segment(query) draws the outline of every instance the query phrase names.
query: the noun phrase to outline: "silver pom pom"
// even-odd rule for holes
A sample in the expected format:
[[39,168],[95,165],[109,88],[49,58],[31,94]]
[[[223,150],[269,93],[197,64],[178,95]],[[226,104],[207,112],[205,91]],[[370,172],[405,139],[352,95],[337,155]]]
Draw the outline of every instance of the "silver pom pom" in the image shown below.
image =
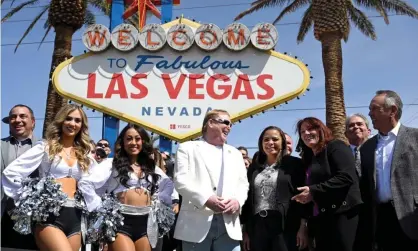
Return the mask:
[[90,213],[89,218],[89,222],[87,232],[87,243],[103,242],[105,243],[114,241],[116,237],[117,231],[119,227],[123,226],[124,222],[124,218],[121,213],[121,207],[118,201],[114,195],[107,194],[102,197],[102,206],[96,210]]
[[18,190],[19,198],[15,203],[16,207],[10,212],[11,219],[15,222],[13,229],[21,234],[26,235],[32,233],[32,226],[37,223],[45,222],[51,214],[58,216],[61,208],[67,199],[67,195],[61,191],[61,184],[56,182],[54,178],[50,176],[40,178],[25,178],[22,182],[22,187]]
[[157,204],[156,211],[156,217],[158,225],[159,238],[160,237],[161,237],[168,233],[173,225],[175,221],[175,214],[171,206],[166,205],[162,202],[158,202]]
[[81,192],[82,191],[77,190],[74,196],[75,202],[75,208],[79,209],[84,213],[82,214],[88,215],[89,213],[87,209],[87,205],[86,204],[83,196]]

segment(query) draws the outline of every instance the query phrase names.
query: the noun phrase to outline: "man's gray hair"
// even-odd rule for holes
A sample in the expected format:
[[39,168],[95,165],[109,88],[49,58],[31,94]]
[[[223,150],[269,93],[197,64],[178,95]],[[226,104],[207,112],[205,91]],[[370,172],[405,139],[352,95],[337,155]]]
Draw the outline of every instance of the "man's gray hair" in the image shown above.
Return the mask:
[[376,95],[385,95],[385,107],[388,108],[393,107],[391,106],[396,106],[398,110],[396,117],[397,120],[400,120],[402,113],[403,103],[400,97],[396,92],[389,90],[380,90],[376,92]]
[[366,116],[360,113],[356,113],[354,114],[353,114],[347,117],[346,122],[346,130],[348,129],[349,125],[349,120],[353,117],[357,117],[361,118],[364,122],[367,128],[369,129],[369,122]]

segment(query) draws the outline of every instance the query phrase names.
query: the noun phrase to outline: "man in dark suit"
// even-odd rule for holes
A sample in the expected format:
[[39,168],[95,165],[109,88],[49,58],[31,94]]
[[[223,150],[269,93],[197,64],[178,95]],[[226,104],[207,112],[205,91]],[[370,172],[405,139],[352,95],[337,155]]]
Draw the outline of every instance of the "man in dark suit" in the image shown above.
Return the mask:
[[[356,174],[358,175],[359,179],[361,179],[361,162],[360,151],[361,147],[368,139],[370,135],[369,123],[367,118],[364,114],[357,113],[350,116],[346,119],[346,128],[345,135],[348,140],[355,159]],[[366,236],[363,232],[367,227],[368,222],[367,215],[364,214],[364,204],[359,207],[359,219],[355,241],[354,245],[353,250],[358,251],[371,251],[368,247]]]
[[[15,106],[9,111],[9,116],[3,119],[3,122],[9,124],[10,135],[8,137],[1,139],[1,172],[12,162],[18,157],[33,146],[36,142],[33,132],[35,125],[35,120],[33,112],[31,108],[25,105],[20,104]],[[12,199],[3,194],[3,189],[1,186],[1,212],[2,216],[1,223],[1,240],[1,250],[17,250],[7,248],[18,248],[26,250],[37,250],[37,249],[33,235],[21,235],[12,228],[14,224],[7,212],[14,207],[14,203]],[[38,172],[36,171],[30,176],[33,177],[38,176]]]
[[365,142],[361,148],[361,165],[362,169],[361,190],[363,199],[370,223],[367,230],[370,250],[377,243],[378,250],[387,251],[410,250],[418,250],[418,129],[404,126],[399,122],[402,114],[403,103],[396,92],[387,90],[376,92],[376,96],[372,99],[369,108],[369,112],[374,128],[379,131],[377,135]]

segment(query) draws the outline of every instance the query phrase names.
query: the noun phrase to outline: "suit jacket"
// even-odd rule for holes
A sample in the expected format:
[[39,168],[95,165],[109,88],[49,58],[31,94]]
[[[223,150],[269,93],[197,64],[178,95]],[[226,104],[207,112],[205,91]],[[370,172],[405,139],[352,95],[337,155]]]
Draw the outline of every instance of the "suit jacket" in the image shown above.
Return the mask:
[[[10,159],[9,156],[9,148],[11,145],[11,141],[12,137],[11,136],[1,139],[1,169],[2,173],[3,171],[10,163],[14,161],[14,159]],[[37,140],[35,136],[32,136],[32,146],[35,145],[35,144]]]
[[[393,151],[391,167],[391,182],[390,180],[393,201],[397,216],[401,226],[406,235],[413,239],[418,240],[418,129],[408,127],[401,125],[396,140]],[[370,238],[373,238],[376,227],[376,207],[377,203],[376,188],[376,177],[375,152],[378,140],[378,136],[376,135],[364,143],[360,150],[362,171],[361,188],[362,195],[370,222]]]
[[[1,173],[3,173],[3,172],[8,165],[15,160],[14,158],[10,158],[9,153],[9,147],[13,147],[11,142],[12,138],[11,136],[1,139]],[[7,199],[4,195],[3,186],[1,186],[1,191],[2,209],[2,213]],[[37,140],[35,136],[32,136],[32,146],[34,146]],[[30,177],[36,177],[38,176],[38,172],[36,171],[30,175],[32,176]],[[14,204],[10,205],[11,206]]]
[[[12,248],[15,250],[39,250],[35,242],[33,235],[21,235],[17,232],[13,230],[14,222],[11,220],[9,215],[4,212],[11,210],[14,206],[13,199],[9,198],[5,196],[3,190],[3,186],[1,186],[1,194],[2,198],[1,203],[2,211],[1,209],[2,218],[1,222],[2,236],[2,251],[5,247]],[[3,172],[6,167],[16,159],[10,158],[9,153],[9,148],[13,146],[11,142],[11,136],[1,139],[1,171]],[[39,173],[36,169],[29,177],[35,177],[39,176]],[[32,136],[32,146],[34,146],[37,141],[36,136]]]
[[[299,229],[301,217],[306,218],[311,214],[312,207],[309,205],[303,205],[290,200],[294,196],[300,192],[296,189],[305,185],[305,170],[301,159],[291,156],[284,156],[281,162],[277,167],[279,172],[278,171],[276,194],[276,199],[279,204],[282,205],[280,212],[282,216],[282,226],[276,226],[281,228],[285,231],[295,232]],[[254,194],[254,182],[257,175],[262,171],[264,166],[254,161],[250,166],[248,170],[247,176],[250,186],[248,194],[248,198],[243,208],[242,215],[242,223],[245,224],[245,230],[251,237],[254,224],[253,220],[254,218],[254,196],[259,196]]]
[[321,214],[331,214],[345,212],[362,203],[358,177],[355,170],[355,164],[353,155],[351,149],[343,142],[339,140],[332,140],[327,145],[323,151],[314,156],[311,169],[310,182],[311,185],[309,187],[315,203],[317,204]]
[[[209,231],[214,212],[204,205],[210,196],[216,195],[213,189],[214,185],[210,177],[213,163],[210,156],[202,149],[203,141],[191,141],[180,144],[176,154],[175,170],[174,177],[175,188],[182,197],[182,202],[175,230],[174,238],[185,241],[199,243],[204,240]],[[224,154],[223,163],[224,169],[222,197],[228,199],[232,198],[237,199],[242,209],[247,198],[248,184],[245,165],[241,153],[234,147],[224,144]],[[242,234],[239,217],[239,212],[232,214],[225,214],[223,217],[228,235],[235,240],[242,240]]]

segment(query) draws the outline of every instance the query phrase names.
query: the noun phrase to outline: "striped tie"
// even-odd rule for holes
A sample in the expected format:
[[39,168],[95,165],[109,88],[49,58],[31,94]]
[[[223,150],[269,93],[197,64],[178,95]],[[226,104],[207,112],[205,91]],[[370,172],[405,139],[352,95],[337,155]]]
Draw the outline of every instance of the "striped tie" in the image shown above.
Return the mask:
[[354,149],[355,163],[356,171],[360,179],[361,177],[361,161],[359,147],[355,147]]

